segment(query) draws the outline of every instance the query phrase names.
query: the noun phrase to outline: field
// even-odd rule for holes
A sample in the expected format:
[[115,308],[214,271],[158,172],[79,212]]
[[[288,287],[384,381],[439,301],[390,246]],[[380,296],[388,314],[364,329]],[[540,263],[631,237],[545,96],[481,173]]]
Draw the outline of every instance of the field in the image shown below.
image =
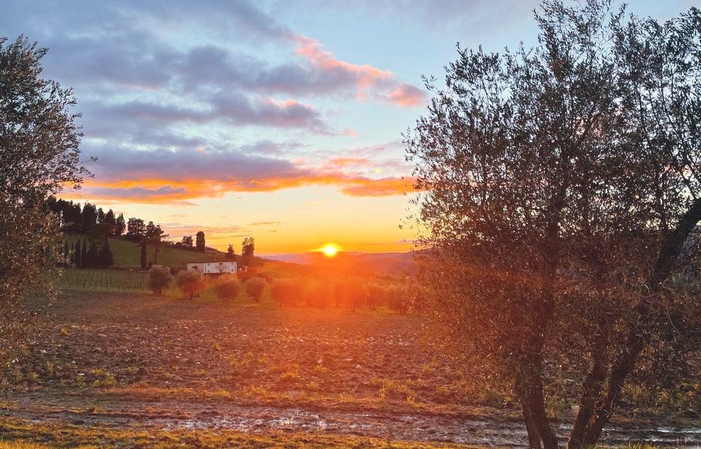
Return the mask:
[[[430,447],[461,447],[466,444],[518,446],[526,442],[518,409],[486,395],[463,368],[423,339],[421,318],[392,313],[384,309],[351,311],[339,307],[323,310],[277,306],[268,299],[257,305],[242,300],[226,305],[207,297],[193,301],[128,292],[99,292],[71,290],[50,307],[44,298],[32,298],[31,305],[44,318],[23,354],[9,368],[10,385],[1,405],[7,418],[0,427],[2,439],[52,444],[136,447]],[[648,422],[631,424],[624,421],[607,433],[607,443],[617,443],[632,438],[675,442],[699,436]],[[566,415],[558,428],[563,434],[571,417]]]

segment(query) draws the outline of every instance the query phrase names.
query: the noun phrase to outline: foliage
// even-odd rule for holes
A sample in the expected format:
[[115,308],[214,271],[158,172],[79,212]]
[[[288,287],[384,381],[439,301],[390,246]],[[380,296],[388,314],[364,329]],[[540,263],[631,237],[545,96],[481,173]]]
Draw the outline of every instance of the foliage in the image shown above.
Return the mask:
[[243,239],[242,243],[241,252],[242,256],[244,256],[248,258],[250,258],[254,256],[255,248],[255,241],[253,237],[247,237]]
[[171,273],[169,268],[165,266],[153,265],[149,271],[148,288],[154,293],[160,295],[162,294],[164,288],[168,287],[174,283],[174,278]]
[[146,229],[143,219],[138,218],[134,217],[130,217],[127,222],[127,231],[126,238],[132,240],[137,241],[141,241],[145,235]]
[[249,297],[253,298],[255,302],[260,302],[265,290],[267,283],[265,279],[261,277],[255,276],[245,281],[244,285],[246,293]]
[[190,269],[186,270],[181,270],[176,276],[176,285],[180,290],[189,295],[189,299],[193,300],[193,297],[203,291],[207,286],[206,280],[203,274],[197,270]]
[[314,282],[307,282],[304,289],[305,304],[309,307],[314,307],[320,309],[324,309],[330,306],[335,295],[335,285],[327,281],[318,281]]
[[203,231],[198,231],[196,235],[196,251],[203,253],[205,252],[206,243],[205,242],[205,235]]
[[0,167],[0,233],[4,238],[0,239],[0,306],[3,312],[0,321],[0,362],[4,362],[10,350],[17,346],[17,323],[25,323],[18,315],[18,305],[23,293],[41,282],[40,272],[54,265],[60,258],[59,222],[55,215],[45,213],[44,202],[49,196],[67,186],[77,188],[88,173],[80,164],[78,147],[81,135],[75,121],[79,115],[71,112],[75,102],[71,89],[62,89],[56,82],[42,79],[40,61],[47,51],[32,44],[23,36],[9,44],[6,38],[0,36]]
[[[415,132],[406,136],[408,158],[415,163],[420,210],[417,218],[426,234],[419,242],[426,263],[421,277],[437,292],[433,315],[450,323],[452,334],[493,378],[511,385],[520,398],[531,447],[557,448],[557,440],[546,414],[545,397],[561,391],[557,379],[579,382],[579,411],[568,443],[572,449],[595,444],[619,401],[624,382],[635,366],[648,368],[641,360],[693,346],[682,343],[695,336],[678,323],[689,308],[689,295],[669,284],[690,234],[701,217],[700,184],[696,174],[701,155],[697,144],[701,130],[701,72],[700,13],[695,9],[663,25],[612,11],[608,0],[590,0],[580,8],[570,8],[555,0],[546,0],[536,17],[540,30],[537,48],[498,55],[460,49],[457,62],[449,64],[443,91],[428,83],[436,95],[426,116],[418,120]],[[685,364],[683,356],[673,360]],[[570,372],[557,371],[565,365]]]
[[235,260],[236,257],[235,252],[232,245],[230,244],[229,243],[225,256],[228,259]]
[[147,267],[147,241],[145,237],[141,239],[140,248],[140,260],[139,258],[141,269],[146,269]]
[[236,299],[241,292],[242,286],[236,276],[231,274],[223,274],[214,281],[212,288],[215,292],[218,298],[226,302]]
[[277,300],[280,305],[287,305],[296,306],[303,295],[305,287],[303,282],[299,279],[291,278],[281,278],[274,281],[271,286],[271,293],[274,299]]
[[368,294],[368,289],[363,280],[359,278],[345,278],[336,283],[335,289],[335,293],[338,302],[353,310],[362,305],[366,302]]

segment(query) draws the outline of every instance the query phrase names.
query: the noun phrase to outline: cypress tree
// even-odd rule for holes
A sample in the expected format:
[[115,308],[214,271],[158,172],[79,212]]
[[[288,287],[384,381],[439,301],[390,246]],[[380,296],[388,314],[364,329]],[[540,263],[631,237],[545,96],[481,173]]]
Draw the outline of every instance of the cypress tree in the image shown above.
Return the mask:
[[74,246],[73,262],[77,268],[81,268],[82,258],[82,250],[80,240],[77,240]]
[[142,269],[146,269],[147,263],[147,262],[146,239],[144,237],[141,242],[141,246],[140,263]]
[[111,251],[108,238],[105,237],[103,241],[102,248],[99,258],[99,266],[104,267],[108,267],[114,264],[113,254]]
[[88,261],[89,255],[88,257],[87,241],[83,240],[81,256],[81,259],[80,268],[86,268],[88,265]]

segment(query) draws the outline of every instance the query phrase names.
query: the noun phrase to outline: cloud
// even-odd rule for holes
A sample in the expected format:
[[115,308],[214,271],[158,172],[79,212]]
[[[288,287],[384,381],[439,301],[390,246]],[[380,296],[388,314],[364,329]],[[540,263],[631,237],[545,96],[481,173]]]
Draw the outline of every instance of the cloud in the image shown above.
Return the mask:
[[413,179],[409,178],[385,178],[379,179],[359,178],[351,180],[347,185],[342,186],[341,191],[345,194],[350,196],[365,197],[378,197],[385,196],[400,195],[413,192]]
[[266,221],[264,222],[254,222],[249,224],[249,226],[264,226],[277,225],[282,223],[279,221]]
[[[318,70],[322,73],[323,78],[335,80],[339,84],[352,82],[357,92],[357,98],[366,99],[368,91],[372,90],[389,93],[381,94],[389,103],[403,107],[414,107],[426,104],[428,97],[426,93],[417,87],[399,81],[395,74],[388,70],[383,70],[367,64],[359,65],[340,60],[334,57],[332,53],[323,49],[321,43],[306,36],[297,35],[292,38],[297,45],[297,54],[305,58]],[[393,86],[397,87],[391,90]]]
[[412,107],[423,106],[428,103],[428,96],[426,92],[412,85],[401,83],[397,88],[397,89],[389,93],[387,100],[397,105],[404,107]]
[[367,166],[372,164],[370,160],[366,158],[339,157],[337,158],[333,158],[328,161],[328,165],[332,167],[337,167],[360,166]]

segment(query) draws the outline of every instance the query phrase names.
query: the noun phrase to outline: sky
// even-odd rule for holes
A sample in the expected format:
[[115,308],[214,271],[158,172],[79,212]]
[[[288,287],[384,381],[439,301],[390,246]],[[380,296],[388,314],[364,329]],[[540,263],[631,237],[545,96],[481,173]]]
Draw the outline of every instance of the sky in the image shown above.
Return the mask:
[[[405,161],[402,137],[426,111],[430,98],[421,76],[443,78],[445,66],[457,58],[456,45],[498,52],[523,42],[527,47],[535,44],[538,31],[532,16],[538,0],[237,0],[187,1],[183,0],[121,1],[5,1],[0,19],[0,35],[14,41],[21,33],[50,51],[42,60],[43,77],[73,88],[84,136],[80,147],[86,166],[93,174],[78,191],[64,191],[58,196],[160,224],[173,242],[203,230],[208,245],[225,251],[230,243],[238,254],[243,237],[255,237],[257,254],[305,253],[333,241],[345,251],[388,252],[411,250],[416,233],[406,219],[413,211],[412,167]],[[693,7],[697,0],[631,0],[628,11],[665,20]]]

